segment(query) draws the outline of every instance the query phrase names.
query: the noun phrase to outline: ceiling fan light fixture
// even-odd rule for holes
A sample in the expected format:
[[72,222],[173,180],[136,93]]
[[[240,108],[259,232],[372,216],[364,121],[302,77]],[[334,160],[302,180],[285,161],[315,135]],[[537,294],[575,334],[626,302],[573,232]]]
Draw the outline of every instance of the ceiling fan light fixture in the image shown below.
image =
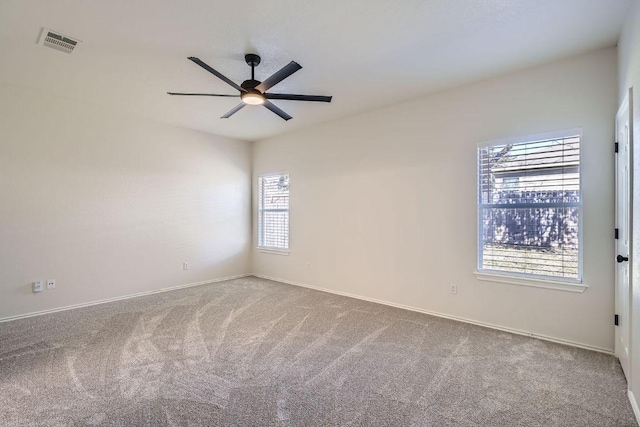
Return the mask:
[[242,93],[241,98],[244,103],[248,105],[261,105],[265,103],[265,99],[263,95],[259,91],[255,90],[249,90]]

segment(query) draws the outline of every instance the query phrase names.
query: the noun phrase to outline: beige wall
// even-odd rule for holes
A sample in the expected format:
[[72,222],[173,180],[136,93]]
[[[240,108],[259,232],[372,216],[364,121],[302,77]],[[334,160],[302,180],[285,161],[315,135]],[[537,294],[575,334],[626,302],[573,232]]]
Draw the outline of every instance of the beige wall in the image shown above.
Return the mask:
[[[88,105],[79,105],[65,99],[5,85],[0,85],[0,288],[0,318],[246,273],[249,269],[250,185],[250,144],[168,126]],[[57,289],[33,295],[30,283],[35,279],[57,279]],[[190,261],[190,269],[183,272],[182,261]]]
[[630,87],[634,87],[633,102],[633,166],[634,170],[633,174],[634,198],[633,202],[632,273],[632,290],[631,331],[630,368],[631,378],[630,383],[631,397],[635,402],[636,415],[640,418],[640,355],[640,197],[638,193],[640,186],[640,52],[640,1],[635,0],[629,14],[618,46],[619,54],[619,104],[623,101],[625,95]]
[[[291,179],[291,251],[289,257],[253,251],[253,271],[258,274],[537,334],[611,351],[613,347],[613,260],[614,196],[612,139],[617,101],[617,55],[614,47],[395,105],[255,143],[253,165],[254,186],[259,173],[289,170]],[[476,280],[476,142],[580,127],[584,128],[582,165],[584,198],[584,283],[590,287],[582,294]],[[449,284],[458,284],[458,295],[448,294]]]

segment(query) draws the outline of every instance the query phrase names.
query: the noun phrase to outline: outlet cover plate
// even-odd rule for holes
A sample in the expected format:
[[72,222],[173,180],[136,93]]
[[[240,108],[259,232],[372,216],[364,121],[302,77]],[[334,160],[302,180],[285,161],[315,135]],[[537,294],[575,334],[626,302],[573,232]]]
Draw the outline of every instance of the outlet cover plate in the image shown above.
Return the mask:
[[42,280],[37,280],[32,283],[32,289],[33,293],[35,293],[42,292],[44,289],[44,285]]

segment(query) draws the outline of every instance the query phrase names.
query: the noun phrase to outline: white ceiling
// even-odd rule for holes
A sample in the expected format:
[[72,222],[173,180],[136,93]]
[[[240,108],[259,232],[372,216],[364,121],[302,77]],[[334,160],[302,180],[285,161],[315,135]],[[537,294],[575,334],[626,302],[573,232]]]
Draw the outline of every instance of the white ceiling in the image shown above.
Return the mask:
[[[632,0],[317,0],[313,1],[277,0],[186,0],[1,0],[0,5],[0,83],[24,87],[127,112],[174,125],[247,140],[260,139],[461,84],[617,43],[625,13]],[[285,101],[273,102],[295,117],[287,123],[263,107],[246,107],[230,119],[218,119],[239,102],[233,98],[169,97],[165,91],[236,93],[234,89],[186,59],[195,55],[239,84],[249,77],[250,70],[243,60],[244,53],[259,53],[263,62],[256,70],[256,78],[262,80],[293,59],[305,67],[275,87],[270,92],[334,95],[332,104]],[[41,27],[48,27],[84,41],[71,56],[35,44]]]

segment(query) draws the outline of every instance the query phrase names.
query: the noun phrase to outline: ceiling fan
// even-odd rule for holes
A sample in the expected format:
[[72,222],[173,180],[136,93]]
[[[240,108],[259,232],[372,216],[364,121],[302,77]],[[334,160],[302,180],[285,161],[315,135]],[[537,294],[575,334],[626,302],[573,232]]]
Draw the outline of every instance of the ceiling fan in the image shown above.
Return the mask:
[[246,105],[262,105],[270,110],[285,120],[290,120],[292,117],[271,102],[271,100],[313,101],[318,102],[331,102],[332,96],[303,95],[293,94],[283,94],[269,93],[265,92],[303,67],[297,63],[292,61],[281,69],[265,80],[261,82],[255,79],[255,68],[260,64],[261,58],[255,54],[245,54],[245,62],[251,67],[251,79],[244,81],[240,86],[196,57],[189,57],[188,59],[211,73],[239,91],[238,95],[200,93],[186,93],[166,92],[170,95],[193,96],[239,97],[242,102],[220,118],[229,118],[241,109]]

